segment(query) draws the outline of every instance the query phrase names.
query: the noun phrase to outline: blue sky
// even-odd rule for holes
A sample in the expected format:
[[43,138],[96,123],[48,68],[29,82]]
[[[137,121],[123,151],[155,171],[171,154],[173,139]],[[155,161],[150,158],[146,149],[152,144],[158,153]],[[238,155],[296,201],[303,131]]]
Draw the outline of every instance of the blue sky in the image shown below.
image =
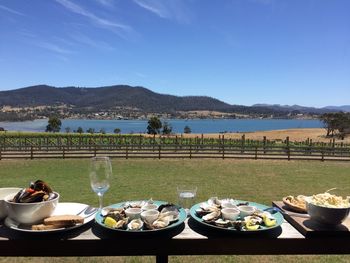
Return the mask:
[[157,0],[0,0],[0,90],[14,89],[37,84],[47,84],[57,86],[77,86],[92,87],[119,84],[144,86],[156,92],[178,95],[204,95],[211,96],[232,104],[251,105],[257,103],[321,106],[350,104],[350,1],[344,0]]

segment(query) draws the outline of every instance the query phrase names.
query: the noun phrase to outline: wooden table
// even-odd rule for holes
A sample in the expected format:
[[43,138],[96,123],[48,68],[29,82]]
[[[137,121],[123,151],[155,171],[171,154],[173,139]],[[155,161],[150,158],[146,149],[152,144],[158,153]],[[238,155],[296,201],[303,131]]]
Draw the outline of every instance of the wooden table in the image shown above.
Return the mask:
[[169,231],[163,231],[153,234],[120,233],[109,231],[92,222],[75,230],[52,234],[28,234],[15,231],[7,228],[0,221],[0,256],[33,256],[48,257],[57,256],[61,257],[80,256],[130,256],[155,255],[158,262],[167,262],[168,255],[268,255],[291,254],[350,254],[350,238],[329,237],[305,238],[294,228],[289,223],[284,222],[281,227],[267,233],[259,233],[239,234],[222,231],[217,232],[199,225],[195,220],[189,219],[179,228]]

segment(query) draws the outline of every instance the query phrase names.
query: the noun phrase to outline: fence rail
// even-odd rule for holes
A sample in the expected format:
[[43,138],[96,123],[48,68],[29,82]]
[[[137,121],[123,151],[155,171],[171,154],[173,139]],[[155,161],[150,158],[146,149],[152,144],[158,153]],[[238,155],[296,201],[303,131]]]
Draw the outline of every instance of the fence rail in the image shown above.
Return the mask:
[[166,158],[216,158],[227,159],[231,158],[252,159],[307,160],[319,160],[323,161],[327,160],[350,161],[350,147],[344,147],[340,148],[330,147],[306,146],[277,146],[273,145],[265,146],[219,144],[156,144],[94,144],[92,145],[5,145],[0,145],[0,160],[5,159],[15,159],[22,158],[27,159],[50,158],[86,158],[101,155],[107,155],[113,158],[155,158],[159,159]]

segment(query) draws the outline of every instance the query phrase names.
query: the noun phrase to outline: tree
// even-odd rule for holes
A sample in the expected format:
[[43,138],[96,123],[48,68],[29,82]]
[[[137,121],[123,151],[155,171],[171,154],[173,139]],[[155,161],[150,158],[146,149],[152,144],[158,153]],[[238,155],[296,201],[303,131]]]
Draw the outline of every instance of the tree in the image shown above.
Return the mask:
[[159,118],[155,116],[153,117],[152,117],[148,120],[147,133],[150,134],[159,134],[160,132],[161,127],[162,129],[162,124]]
[[48,121],[48,125],[46,127],[46,132],[59,132],[61,128],[61,126],[62,124],[60,119],[56,116],[51,116],[53,117],[50,117]]
[[95,129],[91,128],[89,128],[85,131],[88,133],[93,134],[95,133]]
[[170,123],[169,125],[169,123],[165,121],[162,125],[163,126],[162,133],[166,135],[168,135],[172,133],[172,127]]
[[190,127],[186,125],[184,128],[184,133],[189,134],[192,132]]
[[77,132],[77,133],[81,133],[79,134],[83,133],[83,131],[82,127],[78,127]]
[[101,128],[99,132],[99,133],[103,134],[107,134],[106,133],[105,129]]
[[324,124],[324,126],[327,131],[327,136],[334,136],[335,131],[338,131],[338,134],[343,138],[348,132],[349,134],[350,126],[350,113],[347,113],[340,112],[336,113],[327,113],[320,116],[319,118]]
[[115,134],[119,134],[121,131],[121,129],[119,128],[115,128],[114,131]]
[[66,133],[70,133],[71,131],[70,127],[65,127],[65,129]]
[[2,127],[0,127],[0,131],[4,131],[6,130]]

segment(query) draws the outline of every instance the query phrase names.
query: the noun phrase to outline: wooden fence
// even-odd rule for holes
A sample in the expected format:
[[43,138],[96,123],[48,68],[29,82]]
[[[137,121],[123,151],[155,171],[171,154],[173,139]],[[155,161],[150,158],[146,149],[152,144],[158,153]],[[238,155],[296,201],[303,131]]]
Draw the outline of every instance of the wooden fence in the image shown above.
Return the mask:
[[279,146],[271,145],[267,146],[263,145],[248,145],[242,144],[238,145],[227,144],[223,143],[219,144],[181,144],[159,144],[102,144],[78,145],[0,145],[0,160],[5,159],[15,159],[22,158],[26,159],[49,158],[87,158],[95,156],[109,156],[113,158],[155,158],[159,159],[166,158],[216,158],[227,159],[231,158],[252,159],[267,159],[290,160],[319,160],[323,161],[327,160],[346,161],[350,161],[350,147],[334,147],[302,146],[289,145]]

